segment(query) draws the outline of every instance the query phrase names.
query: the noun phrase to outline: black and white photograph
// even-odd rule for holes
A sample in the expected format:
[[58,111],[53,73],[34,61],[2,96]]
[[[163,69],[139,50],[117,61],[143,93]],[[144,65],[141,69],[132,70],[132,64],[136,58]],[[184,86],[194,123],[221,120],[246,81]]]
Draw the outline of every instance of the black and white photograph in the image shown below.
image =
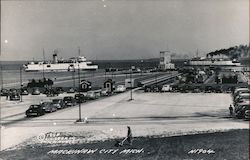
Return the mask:
[[250,0],[0,0],[1,11],[0,28],[1,41],[0,52],[0,160],[249,160],[250,79],[250,45],[249,41],[250,5]]

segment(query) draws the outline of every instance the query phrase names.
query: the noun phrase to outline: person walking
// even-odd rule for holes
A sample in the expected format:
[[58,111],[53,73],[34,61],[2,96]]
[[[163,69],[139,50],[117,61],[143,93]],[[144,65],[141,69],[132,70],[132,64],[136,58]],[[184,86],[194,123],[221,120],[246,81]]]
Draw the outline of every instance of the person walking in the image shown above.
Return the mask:
[[117,146],[123,146],[125,141],[126,141],[130,144],[128,145],[132,145],[132,140],[133,136],[132,138],[132,132],[130,126],[127,126],[128,130],[127,135],[121,142],[117,141],[116,142],[115,146],[119,147]]
[[127,140],[130,146],[131,144],[132,146],[132,140],[133,136],[132,138],[132,132],[130,126],[127,126],[128,130],[127,135]]
[[231,104],[230,105],[229,109],[230,115],[231,116],[233,116],[233,108]]

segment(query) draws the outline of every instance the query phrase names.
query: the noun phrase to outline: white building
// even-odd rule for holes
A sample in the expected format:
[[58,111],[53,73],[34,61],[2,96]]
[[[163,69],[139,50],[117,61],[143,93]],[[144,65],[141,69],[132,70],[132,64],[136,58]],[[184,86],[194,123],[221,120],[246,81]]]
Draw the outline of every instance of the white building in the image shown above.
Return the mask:
[[172,63],[171,62],[171,53],[168,51],[160,51],[160,60],[159,69],[164,70],[175,69],[175,65]]

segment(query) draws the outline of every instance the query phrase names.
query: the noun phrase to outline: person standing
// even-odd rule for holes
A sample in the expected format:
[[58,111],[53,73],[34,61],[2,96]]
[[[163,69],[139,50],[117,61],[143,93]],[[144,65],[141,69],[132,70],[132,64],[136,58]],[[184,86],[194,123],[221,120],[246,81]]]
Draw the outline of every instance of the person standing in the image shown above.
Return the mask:
[[230,116],[233,116],[233,108],[231,104],[230,105],[229,109],[230,113]]

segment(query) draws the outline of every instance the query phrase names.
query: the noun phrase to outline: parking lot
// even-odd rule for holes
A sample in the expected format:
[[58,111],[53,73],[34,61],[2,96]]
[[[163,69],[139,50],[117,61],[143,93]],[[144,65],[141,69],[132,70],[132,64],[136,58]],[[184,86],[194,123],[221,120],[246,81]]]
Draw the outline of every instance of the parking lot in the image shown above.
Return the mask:
[[[72,132],[77,133],[83,132],[87,134],[85,140],[95,140],[108,139],[116,137],[124,137],[126,130],[126,125],[130,125],[133,130],[134,136],[164,135],[163,136],[179,135],[200,132],[209,132],[217,130],[224,130],[242,128],[249,128],[248,121],[240,120],[235,120],[230,117],[228,107],[232,102],[232,98],[230,94],[222,93],[145,93],[140,90],[133,93],[133,100],[129,101],[131,93],[127,92],[93,101],[90,101],[81,105],[82,112],[81,113],[83,120],[86,116],[88,123],[75,123],[79,116],[78,105],[66,108],[53,113],[49,113],[40,117],[26,118],[24,112],[28,108],[30,104],[39,103],[40,99],[49,100],[53,99],[44,95],[32,95],[24,96],[24,102],[7,102],[3,99],[1,100],[2,114],[2,149],[14,146],[42,133],[53,132],[57,131],[64,132]],[[62,97],[70,94],[65,94],[58,95]]]

